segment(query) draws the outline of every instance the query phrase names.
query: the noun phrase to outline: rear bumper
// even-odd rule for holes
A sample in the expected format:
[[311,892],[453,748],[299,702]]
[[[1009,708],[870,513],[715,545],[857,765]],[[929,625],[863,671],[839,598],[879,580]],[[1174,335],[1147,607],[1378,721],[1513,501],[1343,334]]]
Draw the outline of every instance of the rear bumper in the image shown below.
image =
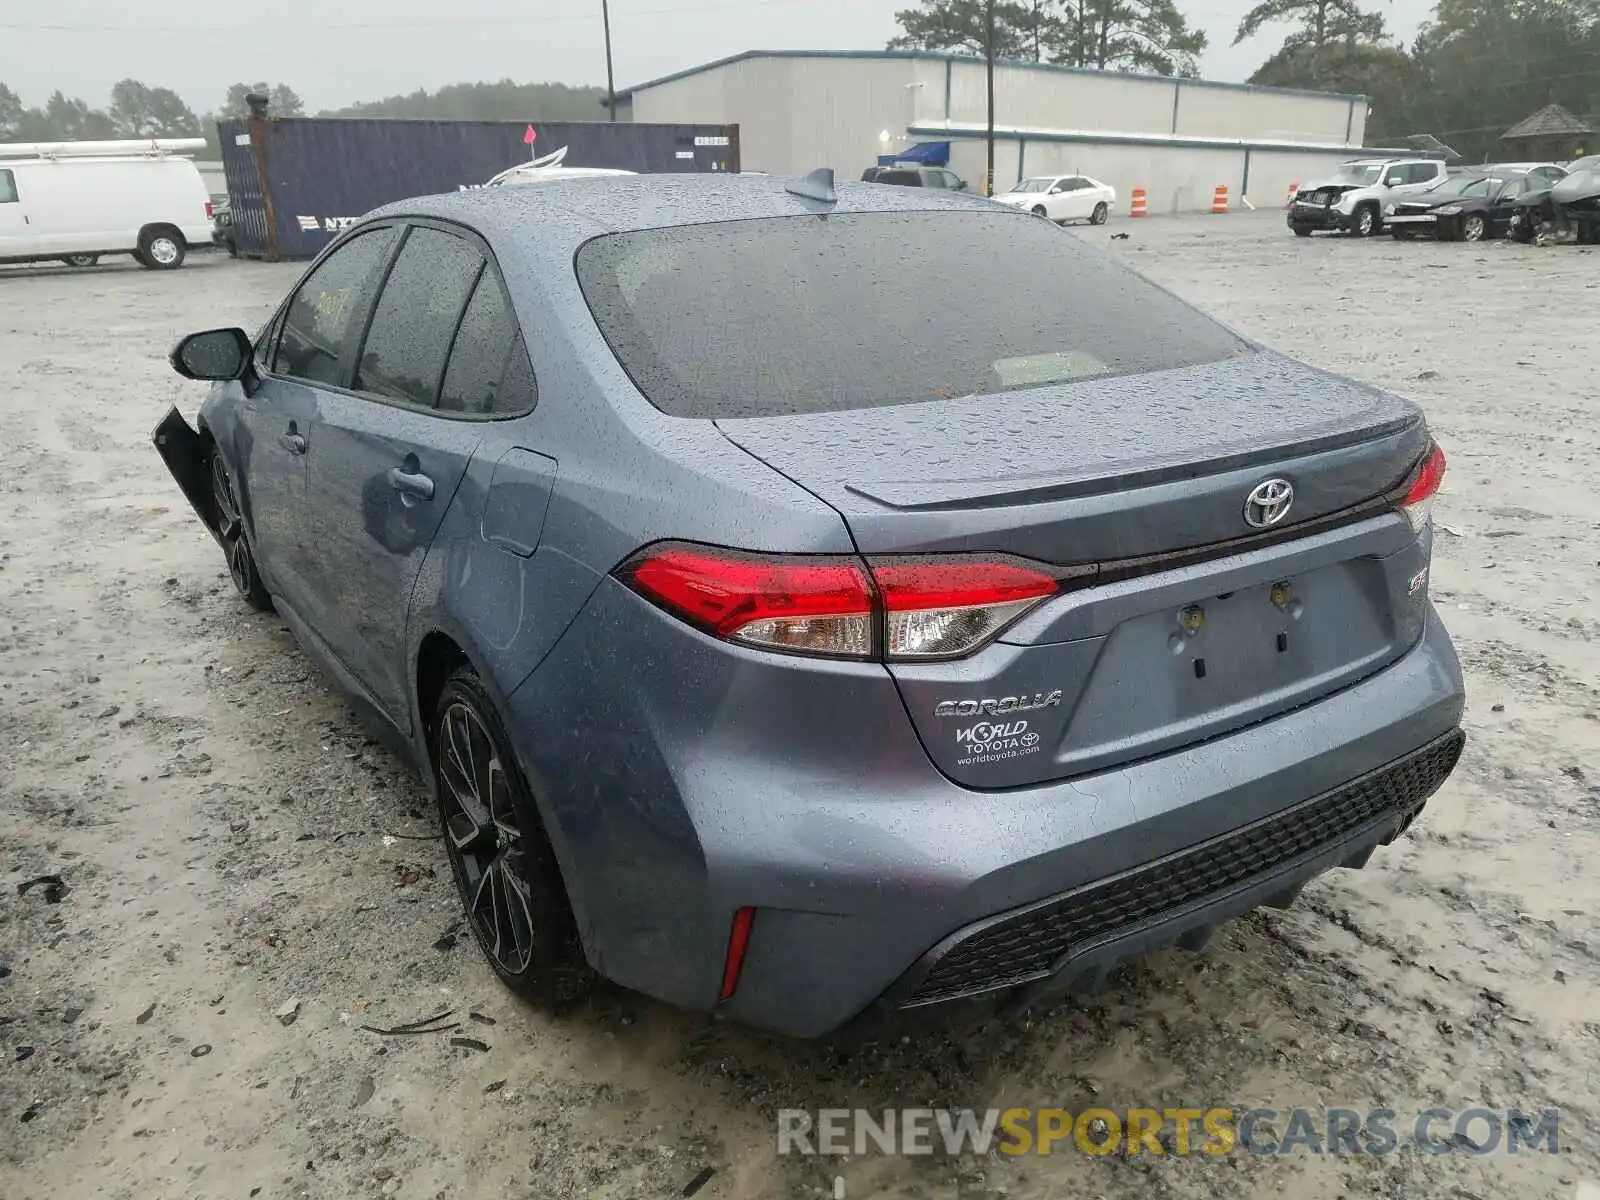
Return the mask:
[[1174,943],[1198,950],[1222,921],[1262,905],[1286,908],[1310,879],[1334,866],[1362,867],[1377,846],[1388,844],[1408,827],[1455,766],[1466,739],[1457,729],[1415,751],[1328,792],[1223,836],[1113,878],[972,924],[939,943],[878,1000],[866,1018],[889,1017],[900,1011],[981,1003],[991,1009],[1023,1007],[1051,994],[1097,990],[1109,972],[1126,958]]
[[[1314,797],[1331,804],[1356,781],[1449,737],[1459,726],[1464,694],[1456,654],[1435,614],[1414,648],[1382,672],[1303,708],[1182,750],[1048,786],[979,793],[954,784],[933,767],[885,670],[868,663],[820,664],[734,648],[691,631],[608,580],[556,649],[511,698],[511,728],[552,832],[590,960],[614,981],[669,1001],[795,1036],[819,1036],[905,1008],[978,1000],[991,1005],[1081,983],[1118,959],[1285,894],[1328,867],[1357,860],[1399,831],[1452,766],[1350,818],[1284,828],[1285,855],[1254,851],[1242,871],[1173,892],[1170,904],[1132,909],[1083,938],[1068,930],[1057,957],[1023,970],[977,968],[961,987],[929,984],[956,953],[972,957],[984,932],[1134,879],[1161,891],[1195,847],[1234,847]],[[758,909],[737,994],[717,1004],[732,914],[745,905]]]

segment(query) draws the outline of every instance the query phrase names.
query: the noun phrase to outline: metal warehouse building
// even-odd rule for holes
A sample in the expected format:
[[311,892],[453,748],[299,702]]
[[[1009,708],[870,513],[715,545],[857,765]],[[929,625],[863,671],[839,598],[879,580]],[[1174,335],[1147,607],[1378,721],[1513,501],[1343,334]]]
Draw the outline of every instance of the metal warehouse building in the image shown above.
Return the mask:
[[[1289,185],[1321,176],[1362,147],[1368,101],[1357,96],[1005,62],[996,68],[996,188],[1000,191],[1024,174],[1084,173],[1116,186],[1123,209],[1133,186],[1147,189],[1151,213],[1208,209],[1218,184],[1258,205],[1281,205]],[[829,165],[846,177],[917,142],[951,141],[950,166],[978,189],[985,170],[986,72],[982,58],[927,52],[752,51],[636,86],[618,94],[618,119],[652,122],[739,124],[743,169],[791,174]]]

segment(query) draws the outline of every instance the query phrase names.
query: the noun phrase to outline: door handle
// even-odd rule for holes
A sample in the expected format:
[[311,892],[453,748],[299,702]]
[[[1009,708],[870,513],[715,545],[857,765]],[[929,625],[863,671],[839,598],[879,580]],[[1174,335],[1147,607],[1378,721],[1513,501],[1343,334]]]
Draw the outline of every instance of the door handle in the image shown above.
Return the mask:
[[305,454],[307,447],[307,442],[303,436],[293,431],[291,426],[291,431],[279,437],[279,444],[292,454]]
[[387,474],[388,483],[408,501],[430,501],[434,498],[435,486],[433,480],[425,474],[405,472],[399,468],[391,468]]

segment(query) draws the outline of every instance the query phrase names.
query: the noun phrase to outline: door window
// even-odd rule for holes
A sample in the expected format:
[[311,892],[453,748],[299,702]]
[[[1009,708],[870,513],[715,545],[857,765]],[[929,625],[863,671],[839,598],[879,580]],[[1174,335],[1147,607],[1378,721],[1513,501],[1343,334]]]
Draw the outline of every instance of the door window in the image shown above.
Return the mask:
[[430,408],[435,404],[451,343],[464,310],[485,264],[480,253],[465,240],[430,227],[412,228],[383,287],[362,349],[353,385],[354,389]]
[[439,398],[440,410],[478,416],[523,414],[531,410],[536,402],[536,386],[526,350],[517,330],[516,320],[493,271],[484,269],[456,333]]
[[15,183],[14,173],[7,169],[0,169],[0,203],[14,203],[18,201],[18,194]]
[[394,244],[395,230],[387,226],[354,236],[316,267],[298,289],[287,310],[273,362],[273,373],[329,385],[341,385],[346,354],[359,334],[354,319],[366,312],[376,272]]

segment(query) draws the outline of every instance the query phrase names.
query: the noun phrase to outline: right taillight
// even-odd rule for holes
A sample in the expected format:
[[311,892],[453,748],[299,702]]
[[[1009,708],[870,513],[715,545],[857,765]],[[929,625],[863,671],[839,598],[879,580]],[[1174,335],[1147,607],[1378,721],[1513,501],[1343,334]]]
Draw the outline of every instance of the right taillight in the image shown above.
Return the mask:
[[1414,529],[1419,530],[1431,520],[1432,501],[1441,486],[1447,463],[1443,450],[1435,444],[1411,480],[1406,493],[1400,502],[1401,509],[1405,513]]
[[663,543],[648,548],[620,567],[617,574],[636,591],[679,618],[725,640],[777,651],[849,659],[931,660],[959,657],[981,648],[1032,607],[1060,589],[1056,575],[1041,565],[1010,557],[961,554],[875,558],[868,564],[853,556],[770,556],[681,543]]

